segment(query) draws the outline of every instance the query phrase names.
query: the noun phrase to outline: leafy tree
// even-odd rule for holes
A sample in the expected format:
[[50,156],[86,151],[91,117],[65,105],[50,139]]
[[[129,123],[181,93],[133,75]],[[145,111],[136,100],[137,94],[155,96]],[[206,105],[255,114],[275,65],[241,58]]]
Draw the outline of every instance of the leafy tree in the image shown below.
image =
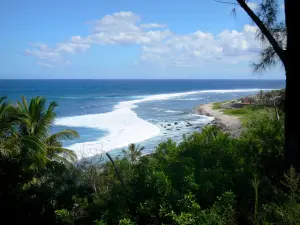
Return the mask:
[[140,157],[142,153],[142,152],[144,149],[144,147],[140,147],[140,146],[133,143],[131,143],[130,145],[129,143],[128,150],[124,150],[124,148],[122,151],[124,155],[124,157],[128,159],[129,161],[133,163],[137,162],[137,161]]
[[261,0],[260,5],[260,9],[258,13],[253,12],[247,3],[247,0],[239,0],[227,1],[217,0],[215,1],[240,6],[245,11],[257,26],[259,29],[258,38],[264,43],[266,43],[265,48],[261,53],[260,62],[254,64],[254,71],[261,71],[266,69],[279,63],[283,65],[286,74],[285,111],[285,160],[287,167],[294,166],[296,171],[300,172],[300,121],[298,118],[298,112],[294,108],[299,96],[298,87],[298,58],[296,57],[300,51],[300,46],[299,41],[300,39],[297,20],[299,11],[298,13],[297,1],[291,0],[284,0],[284,7],[285,21],[278,21],[277,17],[279,7],[276,0]]
[[[61,154],[61,151],[49,152],[49,146],[63,148],[60,141],[69,138],[72,132],[59,133],[51,135],[50,130],[53,120],[49,124],[47,129],[39,128],[46,114],[51,114],[46,107],[40,106],[42,100],[33,99],[37,102],[31,104],[40,109],[22,110],[6,103],[2,100],[0,106],[0,122],[7,125],[0,128],[0,145],[8,154],[0,154],[0,224],[71,224],[75,225],[90,224],[214,224],[222,225],[245,224],[299,224],[300,200],[299,196],[300,179],[294,169],[284,174],[284,125],[281,111],[261,118],[252,118],[240,138],[233,138],[214,126],[205,127],[201,133],[195,133],[189,136],[185,136],[182,142],[178,144],[171,139],[159,144],[151,155],[141,156],[141,148],[131,144],[123,159],[114,159],[107,153],[112,163],[77,162],[72,166],[68,166],[61,160],[57,160],[54,154]],[[26,150],[33,152],[31,157],[21,153]],[[20,106],[28,105],[24,98]],[[5,144],[11,138],[10,144]],[[28,140],[37,141],[33,143]]]

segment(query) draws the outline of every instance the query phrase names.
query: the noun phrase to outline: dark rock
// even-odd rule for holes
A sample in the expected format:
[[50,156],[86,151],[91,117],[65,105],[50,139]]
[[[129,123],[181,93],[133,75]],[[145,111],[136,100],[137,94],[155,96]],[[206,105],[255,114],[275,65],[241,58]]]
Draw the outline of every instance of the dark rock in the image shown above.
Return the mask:
[[178,123],[179,122],[175,122],[174,125],[177,125]]
[[171,130],[169,127],[167,130]]
[[188,127],[192,126],[192,124],[188,122],[186,125],[186,127]]
[[180,128],[176,128],[176,130],[180,130]]
[[167,126],[171,126],[171,124],[167,124]]

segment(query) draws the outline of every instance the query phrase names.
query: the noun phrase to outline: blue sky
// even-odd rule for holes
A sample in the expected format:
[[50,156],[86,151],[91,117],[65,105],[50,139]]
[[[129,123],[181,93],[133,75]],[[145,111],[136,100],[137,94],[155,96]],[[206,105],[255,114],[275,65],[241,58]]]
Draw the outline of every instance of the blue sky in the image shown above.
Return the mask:
[[[12,0],[0,2],[0,25],[4,31],[0,37],[0,78],[51,78],[55,79],[66,78],[177,78],[255,78],[249,65],[258,58],[258,54],[262,45],[254,40],[256,28],[245,13],[241,9],[237,9],[236,19],[231,15],[232,5],[217,3],[213,0],[204,0],[170,1],[146,0],[142,1],[134,0],[75,0],[71,1],[45,0],[40,1],[36,0]],[[277,68],[260,75],[265,79],[272,78],[284,78],[284,70]],[[257,3],[253,1],[250,6],[256,9]]]

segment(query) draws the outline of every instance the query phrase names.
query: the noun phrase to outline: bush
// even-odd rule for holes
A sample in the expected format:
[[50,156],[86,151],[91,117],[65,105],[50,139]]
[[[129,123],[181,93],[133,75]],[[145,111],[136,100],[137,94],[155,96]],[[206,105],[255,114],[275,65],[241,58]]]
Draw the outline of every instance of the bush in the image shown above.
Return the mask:
[[[46,134],[41,135],[41,140],[35,143],[34,135],[24,141],[21,134],[15,132],[15,126],[23,127],[23,122],[7,120],[7,112],[0,120],[5,125],[0,135],[0,177],[2,181],[0,189],[0,224],[75,224],[220,224],[300,224],[300,205],[299,176],[292,169],[285,175],[283,159],[284,130],[282,113],[278,112],[272,116],[266,115],[251,120],[240,138],[233,138],[214,126],[205,127],[202,131],[185,137],[181,143],[177,144],[171,140],[159,144],[153,154],[146,156],[140,156],[140,147],[131,144],[123,159],[114,159],[114,165],[109,162],[97,164],[90,163],[71,165],[62,160],[54,160],[47,157],[47,143],[43,139]],[[6,104],[1,110],[8,109]],[[121,179],[116,174],[118,169]]]

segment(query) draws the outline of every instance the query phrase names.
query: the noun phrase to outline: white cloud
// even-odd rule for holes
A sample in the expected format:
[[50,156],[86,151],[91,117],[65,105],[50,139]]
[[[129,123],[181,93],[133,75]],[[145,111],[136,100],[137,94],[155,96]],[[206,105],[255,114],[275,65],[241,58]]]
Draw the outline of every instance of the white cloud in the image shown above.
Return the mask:
[[143,27],[144,28],[157,28],[163,26],[159,24],[143,24],[139,25],[140,20],[139,16],[131,12],[121,12],[108,15],[101,19],[94,22],[94,26],[92,30],[92,34],[87,36],[83,41],[87,43],[102,44],[102,45],[109,44],[119,44],[123,45],[142,44],[149,44],[155,42],[159,42],[167,37],[172,35],[171,31],[167,29],[163,30],[156,30],[144,31]]
[[190,34],[182,35],[177,35],[169,29],[163,24],[154,23],[140,24],[141,19],[138,15],[131,12],[119,12],[113,14],[107,15],[100,19],[92,22],[91,33],[86,36],[71,36],[69,40],[65,42],[57,43],[52,49],[44,44],[32,44],[30,49],[26,49],[25,53],[36,58],[40,66],[52,68],[51,67],[67,65],[71,62],[65,59],[67,54],[74,54],[87,51],[94,45],[141,45],[141,50],[140,63],[149,63],[156,66],[171,67],[197,67],[207,63],[214,63],[222,61],[228,63],[235,63],[251,59],[260,50],[260,46],[254,40],[256,30],[255,26],[245,25],[242,31],[231,30],[225,30],[216,35],[198,30]]
[[62,65],[66,65],[70,64],[70,61],[63,58],[59,52],[54,50],[54,51],[50,49],[49,48],[47,45],[43,44],[31,44],[32,48],[30,49],[26,49],[25,52],[26,55],[32,56],[38,59],[37,64],[43,67],[49,67],[47,68],[54,67],[55,65],[59,66]]
[[131,12],[118,12],[113,14],[104,16],[103,18],[94,22],[94,26],[92,30],[93,33],[101,33],[112,34],[126,32],[141,32],[141,28],[136,24],[140,21],[140,17],[138,15]]
[[167,29],[163,31],[159,31],[137,32],[121,32],[107,33],[101,32],[103,33],[98,33],[87,36],[84,42],[94,44],[99,44],[103,45],[110,44],[131,45],[137,44],[141,45],[142,44],[150,44],[155,42],[159,42],[168,37],[172,35],[172,32]]
[[158,28],[164,28],[168,26],[164,24],[153,23],[149,23],[151,24],[141,24],[140,27],[145,29]]
[[247,4],[252,10],[256,10],[259,6],[259,4],[255,2],[247,2]]
[[38,62],[39,65],[47,65],[47,67],[53,67],[64,64],[63,56],[66,54],[73,54],[87,51],[93,44],[106,45],[148,45],[161,42],[168,37],[174,35],[169,29],[159,30],[150,30],[157,28],[163,28],[167,25],[153,23],[145,24],[139,24],[140,18],[138,15],[131,12],[117,12],[103,17],[103,18],[92,22],[92,26],[91,33],[85,37],[79,36],[72,36],[68,42],[57,43],[55,47],[51,49],[45,44],[32,45],[32,48],[25,51],[26,54],[37,58],[40,62],[41,59],[44,63]]
[[67,53],[72,53],[83,52],[87,51],[90,47],[90,45],[88,44],[72,42],[68,42],[66,43],[58,43],[56,48],[55,50],[56,52]]
[[147,46],[142,48],[142,54],[141,58],[143,62],[145,62],[166,67],[198,67],[208,63],[216,63],[221,61],[228,63],[238,63],[238,62],[251,60],[261,50],[260,46],[254,39],[257,28],[246,24],[241,32],[234,30],[227,30],[223,31],[217,35],[200,31],[197,31],[191,34],[185,35],[179,35],[171,37],[163,43],[156,45]]

